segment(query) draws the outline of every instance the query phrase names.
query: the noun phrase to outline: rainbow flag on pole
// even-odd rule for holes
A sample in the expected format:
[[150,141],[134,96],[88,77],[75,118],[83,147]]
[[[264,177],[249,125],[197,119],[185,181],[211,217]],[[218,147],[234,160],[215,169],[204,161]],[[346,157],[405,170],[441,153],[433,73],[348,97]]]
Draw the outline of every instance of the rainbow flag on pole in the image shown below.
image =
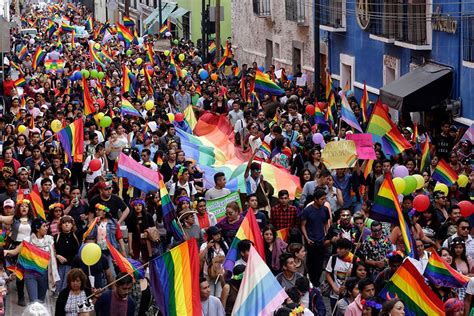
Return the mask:
[[362,115],[363,115],[363,122],[366,123],[369,121],[368,112],[369,98],[366,84],[364,81],[364,84],[363,95],[360,103]]
[[65,23],[62,23],[61,26],[61,30],[66,33],[69,33],[74,31],[75,29],[74,27],[69,25]]
[[28,272],[34,274],[42,275],[47,270],[50,258],[50,253],[43,250],[26,241],[22,241],[22,247],[18,259],[17,265],[19,269],[23,272]]
[[200,268],[199,253],[197,243],[195,239],[191,239],[186,241],[162,255],[157,259],[150,262],[150,281],[151,289],[157,305],[164,315],[171,316],[202,316],[202,310],[200,296],[200,285],[199,280]]
[[121,102],[121,113],[123,116],[128,115],[141,117],[141,115],[126,98],[122,97]]
[[17,87],[22,87],[26,85],[26,81],[24,77],[19,77],[18,79],[14,81],[14,85]]
[[273,315],[273,313],[285,300],[288,296],[271,271],[257,250],[252,245],[251,247],[248,260],[240,288],[237,295],[233,309],[232,315],[237,316],[262,315]]
[[42,219],[46,220],[43,203],[41,197],[38,187],[35,185],[29,195],[29,200],[31,200],[33,209],[35,212],[37,217],[38,216],[42,218]]
[[94,101],[90,93],[89,89],[88,84],[85,77],[83,75],[82,80],[83,93],[84,111],[85,115],[87,116],[95,112]]
[[438,181],[447,185],[447,186],[451,186],[454,182],[456,182],[458,178],[458,175],[442,158],[438,163],[432,175],[432,179]]
[[[84,123],[82,118],[76,120],[59,131],[57,135],[64,150],[70,162],[71,161],[78,162],[82,162],[83,158],[84,150]],[[74,158],[74,160],[71,159]]]
[[36,69],[37,67],[42,61],[46,55],[46,52],[40,47],[42,46],[38,46],[38,47],[34,55],[33,54],[32,65],[33,69]]
[[345,94],[342,94],[341,116],[341,119],[345,121],[348,125],[362,133],[362,129],[360,126],[358,121],[349,104],[346,98]]
[[428,138],[426,138],[426,139],[422,146],[422,154],[420,166],[420,172],[422,173],[425,168],[429,165],[430,161],[430,148]]
[[111,243],[106,238],[106,243],[112,257],[112,258],[117,265],[120,271],[126,273],[130,275],[137,281],[144,278],[145,274],[143,267],[140,266],[143,265],[139,262],[130,258],[125,258],[117,249],[113,247]]
[[466,286],[470,279],[469,277],[464,275],[460,273],[454,269],[435,252],[437,251],[432,251],[426,267],[424,272],[424,276],[437,286],[453,288],[460,288]]
[[389,299],[393,297],[397,297],[402,300],[405,306],[405,314],[408,316],[438,316],[445,315],[444,304],[425,282],[423,276],[419,273],[417,269],[410,260],[405,260],[385,286],[379,295],[384,299]]
[[116,22],[117,33],[119,40],[123,41],[125,44],[126,49],[128,49],[128,48],[133,41],[134,40],[134,36],[127,27],[118,22]]
[[123,94],[127,92],[133,97],[135,94],[132,83],[132,77],[133,75],[128,67],[124,64],[123,63],[122,70],[122,88],[121,93]]
[[332,89],[332,80],[330,72],[328,70],[327,74],[326,85],[325,90],[326,100],[329,100],[329,97],[331,93]]
[[158,172],[158,179],[159,189],[161,200],[162,206],[163,222],[166,229],[172,233],[174,239],[179,241],[184,239],[184,234],[176,219],[176,212],[174,207],[172,203],[167,189],[165,185],[163,176]]
[[281,88],[274,82],[265,74],[258,69],[256,70],[255,79],[255,90],[258,92],[266,94],[279,96],[285,93],[285,91]]
[[20,60],[24,60],[28,54],[28,47],[26,43],[21,49],[19,53],[18,52],[18,57]]
[[135,23],[131,18],[127,16],[123,16],[123,25],[129,28],[131,27],[135,27]]
[[94,48],[92,42],[90,42],[89,45],[89,53],[90,61],[93,62],[94,62],[103,69],[105,70],[105,65],[100,58]]
[[266,157],[270,158],[271,154],[271,148],[269,144],[265,142],[262,142],[262,144],[259,149],[262,152],[266,155]]

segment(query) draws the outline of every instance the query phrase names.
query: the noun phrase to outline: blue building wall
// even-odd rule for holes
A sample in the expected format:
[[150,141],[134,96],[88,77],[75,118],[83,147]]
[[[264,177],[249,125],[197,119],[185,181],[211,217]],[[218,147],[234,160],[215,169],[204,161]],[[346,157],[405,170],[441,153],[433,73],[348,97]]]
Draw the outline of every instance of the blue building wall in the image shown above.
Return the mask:
[[[462,98],[462,116],[474,120],[474,69],[462,66],[462,37],[463,27],[459,12],[474,12],[474,3],[464,3],[456,2],[449,4],[442,0],[433,0],[433,12],[439,6],[443,15],[452,13],[458,22],[455,34],[436,31],[432,31],[432,49],[421,51],[413,50],[397,46],[391,43],[385,43],[369,38],[370,28],[362,30],[358,24],[354,15],[356,1],[347,1],[346,6],[346,32],[334,32],[320,31],[321,39],[327,39],[329,50],[329,61],[328,66],[331,73],[340,75],[340,54],[346,54],[355,57],[355,81],[362,83],[366,81],[367,85],[378,89],[383,86],[383,58],[384,54],[400,59],[400,77],[409,72],[409,66],[411,62],[420,63],[422,58],[452,67],[454,72],[454,79],[451,99]],[[362,95],[362,90],[354,86],[354,93],[359,100]],[[334,84],[342,86],[346,84],[334,80]],[[369,93],[370,99],[374,100],[378,97]]]

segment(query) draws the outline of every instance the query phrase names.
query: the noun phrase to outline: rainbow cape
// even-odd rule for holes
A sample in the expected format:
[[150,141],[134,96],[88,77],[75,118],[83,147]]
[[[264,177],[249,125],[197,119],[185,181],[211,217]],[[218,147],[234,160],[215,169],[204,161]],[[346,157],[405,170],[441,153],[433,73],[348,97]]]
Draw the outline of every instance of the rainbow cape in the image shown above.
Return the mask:
[[341,119],[347,123],[348,125],[362,133],[362,129],[346,98],[345,94],[342,94],[341,116]]
[[23,273],[27,272],[32,274],[41,275],[45,273],[48,267],[49,262],[50,258],[50,253],[43,250],[26,241],[22,241],[22,247],[18,259],[17,266]]
[[46,55],[46,52],[39,46],[36,51],[34,55],[33,54],[32,65],[33,69],[36,69],[38,66],[42,61]]
[[260,93],[279,96],[285,93],[285,91],[281,88],[274,82],[265,74],[258,69],[256,70],[255,79],[255,90]]
[[87,116],[95,112],[94,101],[90,93],[89,89],[88,84],[85,77],[83,75],[82,80],[83,92],[84,112],[86,116]]
[[128,115],[141,117],[141,115],[126,98],[122,97],[121,102],[121,113],[123,116]]
[[199,253],[197,243],[195,239],[190,239],[177,246],[150,263],[150,280],[151,290],[157,305],[164,315],[173,316],[202,316],[202,311],[200,296],[200,287],[199,278],[200,268]]
[[458,175],[442,158],[438,163],[432,175],[432,179],[438,181],[447,185],[448,186],[450,186],[457,181],[458,177]]
[[425,282],[423,277],[418,271],[416,267],[412,264],[410,260],[405,260],[382,290],[379,296],[386,300],[392,297],[397,297],[402,300],[405,306],[405,313],[409,316],[438,316],[445,315],[444,304]]
[[70,162],[72,159],[73,157],[75,162],[82,162],[83,158],[84,150],[84,123],[82,118],[76,120],[59,131],[57,135],[66,154]]
[[470,279],[469,277],[462,274],[458,272],[454,269],[435,252],[434,250],[431,254],[424,272],[424,276],[437,286],[453,288],[460,288],[466,286]]
[[117,249],[113,247],[111,243],[106,238],[106,243],[112,257],[114,261],[117,265],[120,271],[128,274],[132,276],[134,280],[138,280],[144,278],[145,274],[144,269],[141,265],[141,263],[137,261],[130,258],[125,258]]
[[249,209],[238,230],[236,235],[233,240],[230,246],[223,266],[226,271],[232,271],[236,261],[241,257],[237,248],[240,241],[247,239],[252,241],[258,253],[259,253],[263,260],[265,260],[265,254],[263,238],[256,220],[253,210]]

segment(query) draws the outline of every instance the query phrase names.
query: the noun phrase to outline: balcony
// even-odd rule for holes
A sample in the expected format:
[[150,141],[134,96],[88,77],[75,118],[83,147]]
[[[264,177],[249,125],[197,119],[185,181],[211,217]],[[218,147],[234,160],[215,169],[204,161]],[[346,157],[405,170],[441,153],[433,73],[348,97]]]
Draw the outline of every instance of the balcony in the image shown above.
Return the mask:
[[325,30],[331,32],[346,32],[346,4],[345,0],[321,0],[320,5],[321,9],[321,13],[320,18],[321,18],[320,25],[320,29]]
[[253,0],[253,12],[260,17],[268,17],[271,15],[270,6],[270,0]]
[[305,0],[285,0],[286,21],[287,20],[296,22],[299,24],[305,24]]

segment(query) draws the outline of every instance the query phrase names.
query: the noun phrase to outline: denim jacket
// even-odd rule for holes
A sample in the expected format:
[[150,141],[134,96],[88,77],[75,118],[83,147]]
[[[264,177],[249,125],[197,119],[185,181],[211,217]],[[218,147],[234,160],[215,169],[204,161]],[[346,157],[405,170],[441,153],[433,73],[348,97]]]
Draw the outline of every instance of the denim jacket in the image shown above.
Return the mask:
[[[106,237],[113,247],[117,249],[119,248],[119,244],[116,238],[117,225],[117,221],[115,219],[109,218],[107,222],[106,229]],[[98,230],[98,226],[100,222],[99,220],[99,222],[93,229],[90,234],[90,236],[94,236],[97,240]],[[105,245],[98,244],[100,245],[102,250],[108,250],[106,245],[104,244]]]

